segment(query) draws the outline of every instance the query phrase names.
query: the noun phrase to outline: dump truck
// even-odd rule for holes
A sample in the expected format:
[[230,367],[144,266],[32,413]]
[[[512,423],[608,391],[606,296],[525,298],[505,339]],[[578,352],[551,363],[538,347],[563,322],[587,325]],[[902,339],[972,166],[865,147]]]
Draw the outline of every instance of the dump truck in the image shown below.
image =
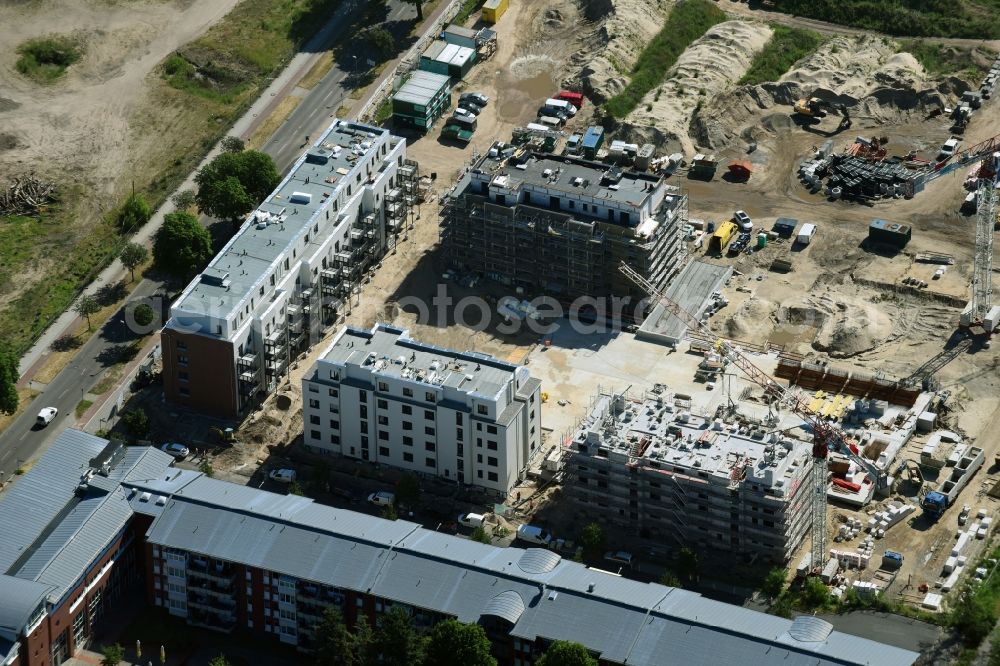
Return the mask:
[[957,500],[958,496],[983,464],[985,459],[983,448],[971,446],[961,456],[951,473],[938,490],[928,492],[923,498],[920,503],[925,515],[932,520],[936,520]]
[[441,130],[441,138],[449,138],[465,144],[469,142],[473,136],[473,131],[465,129],[458,125],[454,124],[448,124]]

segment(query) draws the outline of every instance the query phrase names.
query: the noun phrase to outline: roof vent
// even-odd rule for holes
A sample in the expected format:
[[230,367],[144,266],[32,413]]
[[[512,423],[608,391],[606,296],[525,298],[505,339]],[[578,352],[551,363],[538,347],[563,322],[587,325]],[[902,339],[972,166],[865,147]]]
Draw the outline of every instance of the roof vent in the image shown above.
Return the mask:
[[587,591],[591,593],[594,591],[595,587],[595,583],[591,582],[590,582],[587,587]]

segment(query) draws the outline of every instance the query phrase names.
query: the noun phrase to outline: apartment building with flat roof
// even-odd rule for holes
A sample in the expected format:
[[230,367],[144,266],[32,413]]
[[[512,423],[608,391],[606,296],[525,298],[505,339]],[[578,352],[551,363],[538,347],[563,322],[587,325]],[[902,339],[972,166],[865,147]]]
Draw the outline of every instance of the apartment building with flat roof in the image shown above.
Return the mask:
[[541,433],[540,380],[531,377],[529,369],[480,353],[455,351],[416,341],[405,330],[378,323],[369,331],[345,326],[302,380],[304,444],[311,451],[368,461],[480,487],[503,496],[526,476],[530,460],[540,451]]
[[667,184],[662,176],[624,170],[620,167],[574,158],[540,153],[503,144],[496,144],[458,180],[442,201],[441,238],[443,254],[456,268],[478,272],[491,279],[534,293],[542,293],[568,303],[581,296],[601,299],[630,296],[636,304],[647,296],[616,269],[623,260],[656,286],[662,286],[679,271],[684,255],[682,228],[687,220],[687,195]]
[[565,453],[565,495],[597,519],[635,531],[644,537],[702,550],[739,555],[755,555],[777,562],[786,562],[808,534],[810,526],[808,476],[811,463],[811,444],[745,424],[726,423],[690,413],[690,401],[679,395],[650,394],[639,400],[628,399],[622,394],[599,394],[591,410],[573,434]]
[[406,159],[406,142],[382,128],[338,120],[301,156],[272,194],[250,215],[233,238],[172,304],[162,337],[164,391],[169,401],[217,416],[237,417],[256,405],[274,389],[292,361],[320,339],[326,330],[342,316],[351,294],[397,240],[418,193],[416,163]]

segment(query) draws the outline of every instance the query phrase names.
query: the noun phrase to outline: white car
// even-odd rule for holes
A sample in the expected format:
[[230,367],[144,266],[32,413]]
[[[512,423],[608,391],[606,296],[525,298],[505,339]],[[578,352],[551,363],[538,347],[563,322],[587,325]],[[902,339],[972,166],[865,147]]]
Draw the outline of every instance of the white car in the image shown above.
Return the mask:
[[271,480],[282,483],[292,483],[296,481],[297,475],[295,470],[286,468],[284,468],[271,470],[268,475]]
[[178,460],[182,460],[190,454],[189,448],[180,443],[172,442],[162,444],[160,449]]
[[463,513],[457,519],[458,523],[466,527],[475,528],[482,526],[486,517],[482,514],[474,513]]
[[753,230],[753,224],[748,214],[744,210],[739,210],[734,213],[733,219],[739,227],[741,232],[748,233]]
[[608,551],[604,556],[605,560],[625,566],[631,566],[633,560],[633,556],[630,552],[624,551]]
[[395,503],[395,498],[394,493],[387,491],[380,491],[370,494],[367,498],[369,502],[378,506],[389,506]]
[[455,109],[453,114],[455,117],[462,118],[468,120],[474,120],[477,118],[477,114],[473,112],[466,108],[460,107]]
[[949,139],[943,144],[937,157],[937,161],[943,161],[953,156],[957,150],[960,141],[954,137]]
[[40,411],[36,419],[36,425],[43,427],[46,426],[54,420],[58,413],[58,409],[54,407],[43,407]]

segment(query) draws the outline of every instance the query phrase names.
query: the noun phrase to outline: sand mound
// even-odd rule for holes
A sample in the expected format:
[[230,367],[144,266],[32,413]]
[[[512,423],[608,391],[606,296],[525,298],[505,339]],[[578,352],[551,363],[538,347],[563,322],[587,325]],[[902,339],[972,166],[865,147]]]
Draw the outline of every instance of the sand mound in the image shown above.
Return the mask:
[[769,301],[757,298],[751,298],[743,303],[736,311],[725,319],[722,324],[722,334],[730,338],[738,340],[757,340],[766,338],[773,327],[772,315],[778,310],[777,305]]
[[642,50],[660,30],[673,3],[660,0],[585,0],[582,4],[586,19],[595,22],[595,29],[584,41],[583,49],[574,56],[572,63],[581,70],[579,76],[572,76],[574,80],[582,81],[584,94],[600,104],[624,88],[628,81],[627,74],[634,65]]
[[812,347],[833,357],[849,357],[873,349],[891,336],[893,332],[893,322],[889,315],[872,303],[847,301],[826,296],[806,298],[803,302],[782,307],[777,314],[778,319],[792,325],[811,327],[817,331]]
[[651,91],[625,121],[622,135],[636,142],[651,141],[659,147],[666,146],[669,151],[679,149],[687,153],[693,152],[693,144],[689,136],[690,119],[697,108],[706,104],[719,93],[729,88],[746,72],[755,54],[765,46],[772,34],[772,30],[764,24],[740,20],[732,20],[714,26],[685,50],[660,87]]
[[[773,109],[778,116],[790,113],[789,106],[802,97],[817,94],[829,100],[851,106],[851,114],[857,121],[876,123],[901,120],[912,113],[924,115],[932,109],[944,106],[950,99],[968,89],[968,84],[955,77],[933,82],[910,53],[897,53],[893,43],[882,38],[870,36],[843,36],[831,39],[799,62],[777,82],[741,87],[722,93],[695,113],[691,123],[691,132],[698,145],[714,149],[724,147],[751,126],[756,126],[761,111]],[[783,128],[762,125],[768,129],[779,130]]]

